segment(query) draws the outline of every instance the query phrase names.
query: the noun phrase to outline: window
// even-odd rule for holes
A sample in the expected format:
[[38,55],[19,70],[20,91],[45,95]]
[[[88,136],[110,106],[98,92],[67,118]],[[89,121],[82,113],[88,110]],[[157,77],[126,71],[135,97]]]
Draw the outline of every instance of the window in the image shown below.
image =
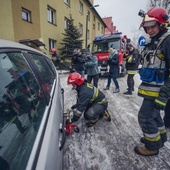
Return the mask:
[[56,48],[56,40],[49,39],[49,49]]
[[31,56],[38,69],[40,74],[43,81],[42,87],[44,91],[45,92],[49,94],[50,96],[51,88],[51,87],[54,81],[54,75],[52,71],[49,67],[47,63],[44,58],[40,56],[35,54],[31,54]]
[[79,31],[82,36],[83,33],[83,26],[80,22],[79,24]]
[[102,25],[101,29],[101,33],[104,34],[104,29]]
[[95,23],[95,16],[93,16],[93,20]]
[[28,10],[24,8],[22,8],[22,19],[26,21],[31,22],[31,12]]
[[65,30],[69,29],[69,25],[70,21],[69,19],[65,17],[64,22],[64,28]]
[[100,31],[100,23],[98,21],[98,31]]
[[95,31],[95,24],[93,24],[93,28]]
[[83,4],[80,0],[79,7],[79,12],[83,14]]
[[56,11],[50,7],[48,6],[47,10],[48,12],[48,22],[53,23],[51,24],[56,24],[56,19],[55,21],[56,15]]
[[65,3],[69,6],[70,6],[70,0],[64,0]]

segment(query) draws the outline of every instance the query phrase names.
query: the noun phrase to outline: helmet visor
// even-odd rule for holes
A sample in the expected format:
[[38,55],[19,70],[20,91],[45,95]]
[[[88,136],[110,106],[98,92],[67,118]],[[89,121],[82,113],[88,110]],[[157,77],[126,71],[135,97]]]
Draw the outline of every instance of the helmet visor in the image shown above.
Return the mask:
[[143,25],[143,27],[147,27],[156,25],[157,23],[157,21],[147,21],[149,22],[145,22]]

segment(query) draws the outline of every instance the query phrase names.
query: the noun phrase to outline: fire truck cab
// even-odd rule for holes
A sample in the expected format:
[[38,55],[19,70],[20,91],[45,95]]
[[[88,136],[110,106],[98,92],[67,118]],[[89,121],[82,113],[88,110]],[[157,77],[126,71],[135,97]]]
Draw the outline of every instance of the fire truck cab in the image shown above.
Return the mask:
[[120,71],[119,76],[121,77],[125,76],[126,73],[125,64],[123,60],[123,52],[125,48],[126,42],[127,37],[125,36],[122,37],[122,33],[120,32],[116,33],[114,33],[108,36],[102,36],[104,35],[98,36],[96,36],[93,42],[92,49],[92,53],[96,55],[98,59],[98,63],[100,74],[100,76],[107,76],[108,74],[109,67],[108,62],[108,48],[111,47],[117,50],[118,51],[119,59],[119,67],[120,65],[119,73]]

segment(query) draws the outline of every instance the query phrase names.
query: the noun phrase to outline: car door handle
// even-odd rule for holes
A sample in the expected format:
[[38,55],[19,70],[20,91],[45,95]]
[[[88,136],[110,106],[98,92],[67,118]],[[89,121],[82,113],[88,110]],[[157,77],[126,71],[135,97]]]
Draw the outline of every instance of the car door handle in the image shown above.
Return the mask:
[[60,152],[63,148],[66,140],[66,135],[65,130],[62,123],[60,123],[60,133],[62,134],[62,138],[60,142],[59,140],[59,146]]

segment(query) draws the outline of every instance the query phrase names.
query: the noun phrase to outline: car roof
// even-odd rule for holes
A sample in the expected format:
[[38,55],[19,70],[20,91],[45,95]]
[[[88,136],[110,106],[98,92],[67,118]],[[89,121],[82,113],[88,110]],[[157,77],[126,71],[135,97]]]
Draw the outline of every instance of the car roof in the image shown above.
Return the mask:
[[40,53],[44,55],[45,54],[35,49],[25,45],[12,41],[8,40],[0,39],[0,49],[9,48],[22,49],[36,52]]

